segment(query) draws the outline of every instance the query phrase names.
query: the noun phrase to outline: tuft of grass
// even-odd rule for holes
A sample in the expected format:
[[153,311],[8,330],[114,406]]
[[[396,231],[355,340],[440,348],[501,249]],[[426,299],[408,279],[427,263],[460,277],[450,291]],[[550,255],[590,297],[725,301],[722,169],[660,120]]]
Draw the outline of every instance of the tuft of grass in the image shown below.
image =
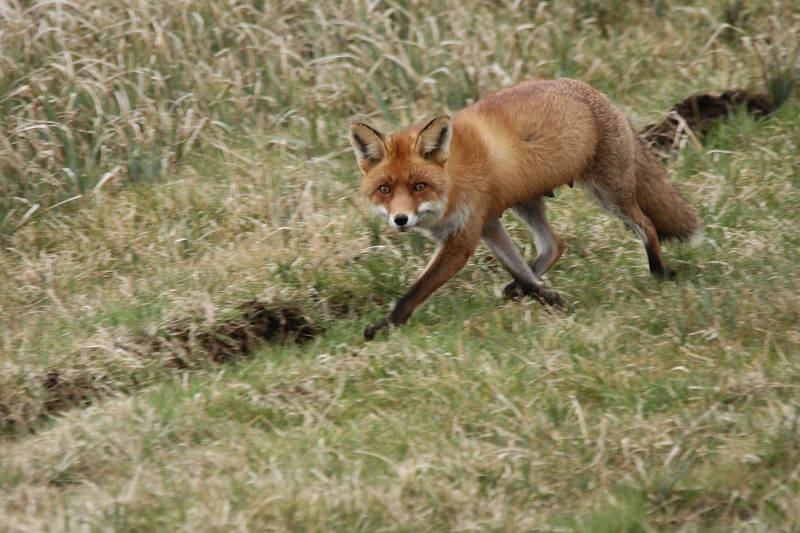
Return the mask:
[[798,60],[800,56],[800,44],[798,44],[800,37],[797,28],[787,27],[776,19],[772,19],[772,24],[769,32],[756,36],[755,39],[744,38],[745,44],[757,61],[764,84],[774,103],[777,108],[783,105],[790,97],[798,77]]

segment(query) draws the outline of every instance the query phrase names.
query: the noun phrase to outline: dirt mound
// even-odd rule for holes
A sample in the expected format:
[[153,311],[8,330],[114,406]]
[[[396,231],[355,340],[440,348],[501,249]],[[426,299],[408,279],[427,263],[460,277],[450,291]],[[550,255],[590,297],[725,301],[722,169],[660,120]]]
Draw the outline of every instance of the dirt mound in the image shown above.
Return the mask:
[[[71,408],[90,405],[92,399],[106,393],[103,386],[81,371],[73,369],[33,372],[26,376],[27,390],[9,390],[0,396],[0,436],[33,432],[37,424],[51,415]],[[36,397],[31,397],[32,392]]]
[[[161,359],[167,368],[189,369],[210,361],[217,363],[244,357],[251,351],[267,343],[307,342],[323,332],[323,328],[304,315],[299,307],[285,304],[273,305],[254,300],[240,304],[232,314],[234,318],[217,324],[210,328],[201,326],[187,319],[181,320],[170,325],[154,338],[138,342],[120,341],[119,348],[140,357]],[[114,389],[107,386],[103,375],[86,369],[64,368],[33,372],[27,375],[25,388],[12,387],[0,393],[0,437],[32,433],[47,419],[66,410],[88,406],[97,399],[111,395],[126,387],[125,382]],[[347,310],[334,305],[329,314],[334,317]],[[135,379],[127,384],[135,385]]]
[[205,358],[217,363],[246,356],[248,352],[268,342],[303,342],[311,339],[322,332],[322,328],[315,324],[296,307],[284,305],[272,306],[260,301],[254,300],[241,304],[237,310],[238,317],[216,325],[209,329],[201,329],[195,324],[184,321],[167,327],[163,333],[152,340],[148,350],[151,354],[164,353],[173,355],[175,365],[181,368],[193,367],[199,358]]
[[760,118],[775,112],[775,107],[768,96],[764,94],[752,94],[742,90],[729,90],[717,96],[709,94],[698,94],[690,96],[671,108],[669,114],[658,123],[646,126],[640,133],[656,150],[664,155],[680,147],[682,135],[693,135],[697,138],[703,138],[717,121],[726,119],[730,114],[741,110]]

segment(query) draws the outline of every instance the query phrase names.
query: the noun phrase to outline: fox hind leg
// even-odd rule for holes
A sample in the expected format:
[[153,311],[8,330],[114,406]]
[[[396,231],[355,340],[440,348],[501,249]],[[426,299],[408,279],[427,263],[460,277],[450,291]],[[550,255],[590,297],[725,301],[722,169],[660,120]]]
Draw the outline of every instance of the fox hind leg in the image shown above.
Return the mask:
[[[537,250],[537,255],[530,268],[536,278],[540,277],[554,265],[563,253],[563,245],[554,232],[547,219],[545,202],[542,196],[531,201],[512,208],[513,213],[526,224],[533,234]],[[512,298],[521,296],[518,289],[518,285],[515,279],[505,287],[504,292],[507,297]]]
[[[661,247],[658,242],[658,232],[653,222],[642,211],[636,201],[635,185],[633,179],[626,180],[622,179],[612,193],[609,188],[600,186],[596,181],[585,183],[584,190],[608,213],[618,218],[636,233],[642,241],[647,257],[647,261],[650,267],[650,271],[654,276],[670,280],[675,280],[675,271],[668,267],[661,252]],[[625,187],[625,183],[631,186]]]
[[[583,189],[608,213],[618,218],[635,232],[642,241],[648,258],[649,268],[653,275],[668,280],[676,280],[676,273],[666,264],[661,251],[657,230],[651,219],[644,214],[637,202],[635,172],[631,165],[628,171],[613,169],[600,173],[595,173],[594,179],[582,180]],[[607,179],[598,179],[616,175],[621,177],[609,184]]]
[[663,257],[660,246],[657,231],[653,223],[641,210],[636,204],[631,204],[620,208],[621,214],[620,219],[624,222],[639,236],[643,243],[648,258],[649,268],[653,275],[668,280],[675,280],[676,276],[675,271],[668,266]]

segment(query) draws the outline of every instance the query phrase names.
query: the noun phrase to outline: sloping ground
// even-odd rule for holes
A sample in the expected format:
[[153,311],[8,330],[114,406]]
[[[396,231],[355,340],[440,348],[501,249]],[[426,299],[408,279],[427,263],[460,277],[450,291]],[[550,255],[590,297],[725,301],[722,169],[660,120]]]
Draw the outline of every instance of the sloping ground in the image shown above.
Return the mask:
[[[577,312],[566,317],[534,302],[504,303],[501,293],[508,277],[484,249],[404,327],[375,343],[362,342],[363,323],[374,320],[424,268],[433,248],[424,238],[386,232],[344,199],[352,185],[349,158],[318,166],[244,148],[239,153],[266,166],[287,168],[279,214],[268,192],[273,185],[234,160],[184,169],[180,179],[110,193],[65,214],[36,220],[13,235],[12,249],[22,251],[43,241],[42,253],[2,255],[6,302],[48,311],[5,322],[6,372],[20,368],[0,389],[31,405],[44,400],[34,389],[47,386],[85,408],[60,410],[55,418],[0,444],[0,512],[9,531],[69,530],[77,522],[118,529],[207,531],[221,528],[329,531],[498,529],[712,531],[790,530],[797,523],[800,356],[797,201],[796,107],[788,107],[767,123],[742,120],[719,128],[713,142],[721,149],[714,167],[688,149],[670,164],[677,183],[704,215],[707,241],[698,247],[670,246],[665,251],[679,273],[677,285],[652,280],[639,241],[577,190],[562,190],[548,205],[553,226],[568,248],[546,281],[569,297]],[[529,260],[535,252],[529,234],[510,216],[504,222]]]
[[[143,343],[140,339],[120,346],[144,360],[158,359],[166,368],[187,369],[207,361],[217,364],[242,358],[267,343],[305,342],[324,332],[322,324],[314,321],[297,306],[276,304],[253,300],[236,305],[231,311],[235,318],[208,326],[186,318],[179,318],[161,327],[156,335],[150,336]],[[32,372],[26,375],[27,388],[38,392],[35,396],[9,388],[6,394],[0,394],[0,430],[7,435],[31,433],[40,423],[67,409],[88,406],[94,401],[115,392],[104,383],[102,373],[93,375],[76,369],[52,369]],[[681,139],[688,135],[700,140],[718,123],[726,120],[731,113],[741,110],[761,119],[775,111],[766,95],[735,90],[723,92],[719,97],[708,94],[692,95],[674,106],[661,122],[645,127],[640,133],[663,155],[683,146]],[[327,315],[328,319],[346,315],[349,304],[341,301]]]

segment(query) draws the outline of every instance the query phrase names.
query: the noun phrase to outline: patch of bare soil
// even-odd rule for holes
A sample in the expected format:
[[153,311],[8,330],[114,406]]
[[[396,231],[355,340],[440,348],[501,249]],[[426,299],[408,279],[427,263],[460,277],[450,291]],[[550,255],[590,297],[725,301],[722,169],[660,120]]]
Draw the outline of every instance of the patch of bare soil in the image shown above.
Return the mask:
[[[268,343],[282,343],[305,342],[322,333],[323,328],[304,315],[299,307],[288,305],[271,305],[254,299],[240,305],[233,319],[217,324],[210,328],[200,326],[187,320],[177,322],[167,327],[163,333],[143,343],[134,343],[120,348],[145,358],[155,358],[164,362],[167,367],[183,369],[195,367],[205,361],[218,363],[244,357],[253,350]],[[24,378],[24,383],[14,383],[14,378],[0,381],[0,436],[14,437],[34,432],[42,422],[61,412],[90,405],[95,400],[117,392],[106,386],[102,375],[95,375],[88,369],[64,368],[29,373]],[[334,306],[330,314],[339,316],[339,309]]]
[[24,387],[9,387],[0,394],[0,436],[33,432],[37,424],[53,414],[73,407],[90,405],[91,399],[110,392],[83,372],[71,369],[69,370],[49,370],[27,374]]
[[273,306],[254,300],[242,304],[238,310],[242,313],[239,317],[219,324],[210,329],[203,329],[194,324],[186,322],[174,324],[166,328],[165,332],[152,340],[148,350],[151,354],[172,354],[174,364],[180,368],[192,367],[200,357],[219,363],[246,356],[248,352],[266,343],[276,342],[287,343],[308,341],[322,332],[322,328],[302,313],[299,308],[292,306]]
[[667,156],[672,151],[681,147],[681,137],[694,135],[699,140],[708,133],[716,122],[726,120],[729,115],[738,111],[743,111],[760,118],[775,112],[775,107],[768,95],[762,94],[754,94],[738,89],[727,91],[718,96],[707,94],[699,94],[693,95],[674,105],[669,112],[659,123],[646,126],[639,134],[649,142],[658,155]]

